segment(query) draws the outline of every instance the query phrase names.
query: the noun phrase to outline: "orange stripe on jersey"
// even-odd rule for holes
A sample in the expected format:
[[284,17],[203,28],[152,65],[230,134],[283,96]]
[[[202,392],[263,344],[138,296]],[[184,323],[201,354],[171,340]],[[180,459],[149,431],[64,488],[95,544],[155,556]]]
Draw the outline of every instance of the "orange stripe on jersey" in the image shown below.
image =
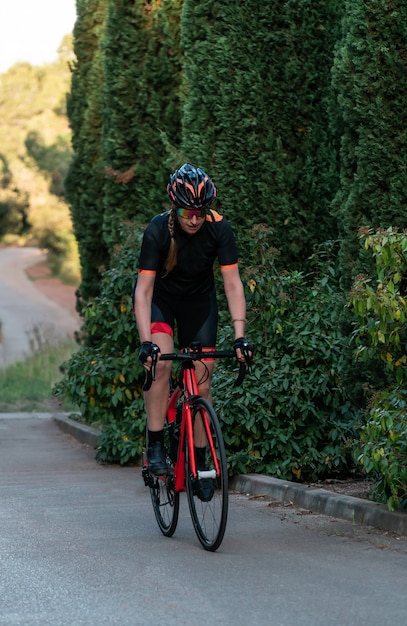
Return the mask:
[[139,274],[143,274],[156,275],[156,271],[154,270],[139,269],[138,272]]
[[226,270],[233,269],[238,267],[238,263],[234,263],[236,264],[226,265],[220,266],[221,271],[222,270]]
[[206,220],[209,221],[213,221],[218,222],[223,220],[223,216],[216,211],[211,209],[208,213],[206,217]]

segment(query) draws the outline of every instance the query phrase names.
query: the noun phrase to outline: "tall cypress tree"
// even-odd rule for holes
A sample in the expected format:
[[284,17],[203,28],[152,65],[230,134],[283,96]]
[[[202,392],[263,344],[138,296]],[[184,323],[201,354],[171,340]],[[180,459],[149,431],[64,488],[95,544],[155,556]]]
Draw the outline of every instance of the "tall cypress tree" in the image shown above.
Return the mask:
[[341,257],[342,272],[345,278],[344,286],[349,288],[353,276],[366,268],[364,256],[359,250],[357,232],[360,227],[406,227],[407,186],[407,111],[405,97],[407,90],[407,5],[396,0],[381,0],[377,2],[366,2],[362,0],[347,0],[342,39],[336,56],[333,77],[342,116],[343,133],[341,149],[341,188],[335,200],[335,205],[339,211],[342,234]]
[[102,237],[103,191],[104,172],[101,151],[100,137],[102,124],[101,119],[101,88],[104,78],[100,51],[98,45],[103,29],[106,7],[106,0],[77,0],[77,18],[74,29],[74,49],[76,60],[72,68],[71,90],[67,102],[67,110],[72,132],[72,141],[74,156],[65,183],[67,197],[69,202],[81,261],[82,279],[79,291],[80,299],[86,301],[99,293],[100,281],[100,274],[108,263],[108,252]]
[[110,250],[120,240],[120,224],[126,219],[146,221],[163,209],[167,202],[165,189],[171,167],[167,160],[162,139],[162,133],[169,143],[175,146],[180,144],[180,123],[179,86],[182,66],[181,62],[179,38],[179,25],[181,0],[140,0],[130,3],[120,0],[109,0],[109,14],[103,46],[105,53],[105,82],[103,136],[103,148],[109,176],[105,185],[104,238]]
[[185,0],[181,20],[182,41],[185,57],[185,100],[183,114],[183,151],[190,159],[211,170],[218,185],[223,211],[244,225],[262,221],[273,227],[275,244],[280,248],[285,263],[299,264],[310,254],[313,244],[336,236],[336,218],[330,211],[331,202],[338,185],[336,146],[330,131],[327,103],[330,92],[330,72],[340,20],[341,1],[281,0],[271,3],[248,0],[243,3],[227,0],[220,3],[215,0]]

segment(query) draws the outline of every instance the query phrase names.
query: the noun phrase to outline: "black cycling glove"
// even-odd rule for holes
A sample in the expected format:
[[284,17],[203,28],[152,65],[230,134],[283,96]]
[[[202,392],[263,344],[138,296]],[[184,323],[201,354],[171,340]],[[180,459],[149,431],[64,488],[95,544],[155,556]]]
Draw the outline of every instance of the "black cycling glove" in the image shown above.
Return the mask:
[[145,341],[147,342],[142,342],[141,345],[138,358],[139,358],[140,363],[144,366],[148,358],[152,356],[153,352],[158,352],[161,350],[160,349],[157,345],[150,341]]
[[253,356],[254,349],[252,345],[250,344],[246,338],[242,337],[235,340],[233,346],[235,353],[237,349],[240,349],[242,353],[245,357],[249,355],[247,353],[251,352],[251,356]]

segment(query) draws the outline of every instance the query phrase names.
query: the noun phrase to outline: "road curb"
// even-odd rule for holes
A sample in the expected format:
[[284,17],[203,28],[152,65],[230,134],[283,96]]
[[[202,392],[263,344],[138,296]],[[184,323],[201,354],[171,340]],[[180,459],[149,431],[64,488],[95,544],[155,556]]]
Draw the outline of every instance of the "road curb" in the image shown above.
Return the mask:
[[256,474],[238,475],[231,480],[231,488],[239,492],[251,495],[266,495],[284,503],[289,503],[311,511],[350,521],[357,524],[370,526],[407,536],[407,511],[389,511],[386,505],[350,496],[334,493],[330,491]]
[[63,415],[54,415],[53,419],[57,424],[61,430],[69,434],[85,445],[86,444],[95,449],[98,447],[99,443],[100,431],[81,423]]
[[[230,486],[233,490],[253,496],[265,495],[284,503],[289,503],[314,512],[349,521],[361,525],[365,525],[407,536],[407,511],[389,511],[386,505],[381,504],[358,498],[335,493],[330,491],[279,479],[256,474],[238,475],[230,480]],[[62,415],[54,415],[53,419],[63,431],[68,433],[79,441],[97,449],[101,432]]]

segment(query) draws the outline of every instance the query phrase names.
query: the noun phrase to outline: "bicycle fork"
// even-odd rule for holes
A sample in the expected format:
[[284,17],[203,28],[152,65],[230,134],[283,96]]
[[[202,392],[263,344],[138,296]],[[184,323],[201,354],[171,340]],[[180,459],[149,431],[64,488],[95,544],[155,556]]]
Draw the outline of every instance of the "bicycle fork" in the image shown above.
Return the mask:
[[189,399],[184,401],[183,408],[185,415],[182,421],[180,437],[179,452],[177,463],[176,482],[176,491],[185,490],[185,464],[186,444],[188,447],[188,454],[190,470],[194,480],[206,478],[215,479],[220,476],[220,470],[218,460],[216,456],[214,443],[212,439],[208,422],[208,418],[206,414],[201,416],[206,437],[214,464],[214,468],[208,469],[197,469],[195,455],[195,449],[192,414],[192,407],[194,396]]

